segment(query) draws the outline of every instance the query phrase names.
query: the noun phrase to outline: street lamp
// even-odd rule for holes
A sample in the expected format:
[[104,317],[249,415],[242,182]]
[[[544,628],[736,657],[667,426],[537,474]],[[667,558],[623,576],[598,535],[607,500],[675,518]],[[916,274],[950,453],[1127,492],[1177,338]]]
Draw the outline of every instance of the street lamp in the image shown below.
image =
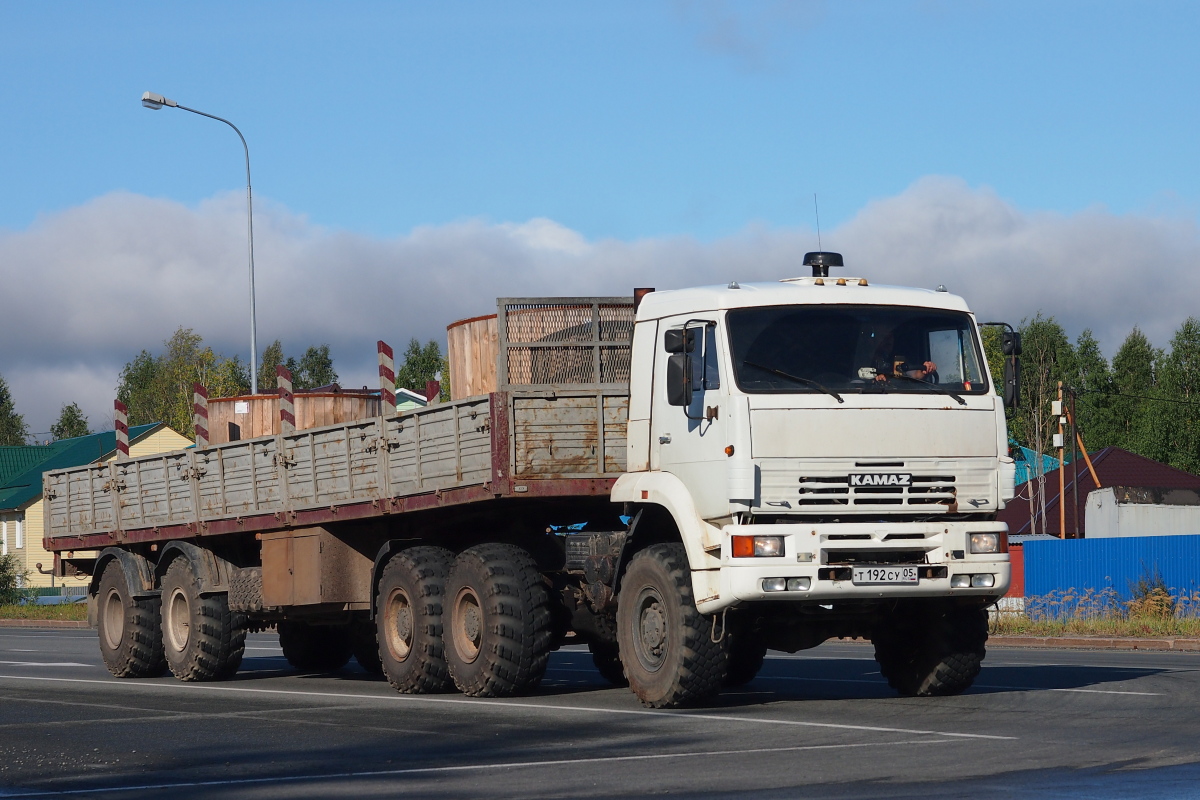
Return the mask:
[[144,92],[141,102],[144,107],[157,111],[165,106],[180,109],[223,122],[228,125],[237,133],[244,147],[246,162],[247,185],[248,237],[249,269],[250,314],[250,356],[251,394],[258,394],[255,298],[253,233],[252,214],[252,200],[249,153],[246,141],[238,128],[226,119],[187,107],[161,95],[150,92]]

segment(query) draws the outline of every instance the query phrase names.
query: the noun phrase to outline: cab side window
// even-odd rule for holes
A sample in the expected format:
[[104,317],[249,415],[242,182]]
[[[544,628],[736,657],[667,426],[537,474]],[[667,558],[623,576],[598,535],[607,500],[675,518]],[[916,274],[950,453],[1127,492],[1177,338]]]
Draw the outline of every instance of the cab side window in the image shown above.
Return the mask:
[[702,343],[703,351],[693,363],[693,389],[698,390],[714,390],[720,388],[720,380],[717,353],[717,338],[715,325],[706,325],[703,329]]

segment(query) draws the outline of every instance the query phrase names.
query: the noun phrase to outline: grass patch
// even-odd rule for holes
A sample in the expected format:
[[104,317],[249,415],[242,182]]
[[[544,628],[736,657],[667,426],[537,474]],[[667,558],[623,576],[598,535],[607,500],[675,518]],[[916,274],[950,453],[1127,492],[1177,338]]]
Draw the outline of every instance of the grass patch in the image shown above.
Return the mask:
[[1034,620],[1023,614],[1014,612],[994,615],[990,626],[992,635],[1125,637],[1148,638],[1171,637],[1200,638],[1200,618],[1175,618],[1169,619],[1137,617],[1098,619],[1046,619]]
[[1044,596],[1026,598],[1024,612],[999,612],[991,615],[990,632],[995,635],[1129,637],[1175,637],[1200,638],[1200,592],[1174,590],[1166,586],[1159,575],[1147,575],[1131,586],[1131,598],[1123,601],[1114,589],[1056,591]]
[[0,619],[58,620],[87,621],[87,603],[71,603],[58,605],[10,604],[0,605]]

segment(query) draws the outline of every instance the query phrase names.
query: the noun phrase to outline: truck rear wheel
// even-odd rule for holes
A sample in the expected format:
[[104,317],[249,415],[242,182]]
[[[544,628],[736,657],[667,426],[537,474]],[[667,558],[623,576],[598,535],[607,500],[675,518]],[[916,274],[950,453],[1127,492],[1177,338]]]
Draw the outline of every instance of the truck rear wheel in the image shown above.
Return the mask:
[[431,693],[444,691],[452,685],[443,647],[443,613],[446,578],[454,555],[450,551],[436,547],[413,547],[394,554],[385,566],[380,577],[377,599],[376,624],[379,656],[383,672],[393,687],[401,693]]
[[352,622],[350,630],[353,656],[356,662],[367,672],[374,675],[379,675],[383,674],[375,623],[367,619],[363,619]]
[[760,637],[751,633],[740,637],[733,636],[730,643],[729,660],[723,686],[729,688],[739,687],[751,682],[760,671],[764,663],[767,650],[766,642]]
[[159,612],[160,602],[158,597],[139,599],[132,598],[121,563],[114,559],[107,564],[99,582],[96,602],[99,641],[102,658],[109,672],[119,678],[142,678],[159,676],[166,670]]
[[709,621],[695,608],[686,551],[681,543],[654,545],[638,552],[631,560],[622,580],[617,613],[618,640],[624,671],[631,688],[644,705],[657,708],[682,706],[705,700],[718,692],[727,672],[728,650],[726,642],[713,643]]
[[187,558],[177,557],[169,565],[161,581],[161,615],[165,658],[172,673],[181,681],[202,681],[223,680],[235,674],[242,660],[247,627],[245,615],[229,611],[227,594],[200,595],[200,583],[194,567]]
[[970,687],[981,668],[988,631],[986,609],[966,607],[936,601],[910,607],[891,616],[872,638],[881,673],[895,690],[906,696],[945,696],[958,694]]
[[287,661],[297,669],[314,672],[333,672],[345,666],[353,655],[353,645],[348,625],[316,625],[294,620],[284,620],[277,624],[280,646]]
[[443,633],[446,661],[455,685],[465,694],[472,696],[505,697],[529,691],[539,684],[545,671],[553,638],[549,593],[535,562],[525,550],[514,545],[491,543],[470,548],[459,555],[451,566],[446,585],[446,597],[449,603]]
[[590,641],[588,646],[595,666],[603,678],[615,686],[624,687],[630,684],[625,676],[618,645],[614,642]]

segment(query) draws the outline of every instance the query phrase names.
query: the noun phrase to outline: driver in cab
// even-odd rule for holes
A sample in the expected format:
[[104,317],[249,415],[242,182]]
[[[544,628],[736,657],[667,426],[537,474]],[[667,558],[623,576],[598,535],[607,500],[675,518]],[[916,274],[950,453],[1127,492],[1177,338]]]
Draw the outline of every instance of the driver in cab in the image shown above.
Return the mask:
[[903,378],[937,383],[937,365],[929,360],[914,363],[908,362],[903,354],[896,352],[894,332],[889,332],[882,337],[873,360],[874,381],[885,383],[892,377]]

